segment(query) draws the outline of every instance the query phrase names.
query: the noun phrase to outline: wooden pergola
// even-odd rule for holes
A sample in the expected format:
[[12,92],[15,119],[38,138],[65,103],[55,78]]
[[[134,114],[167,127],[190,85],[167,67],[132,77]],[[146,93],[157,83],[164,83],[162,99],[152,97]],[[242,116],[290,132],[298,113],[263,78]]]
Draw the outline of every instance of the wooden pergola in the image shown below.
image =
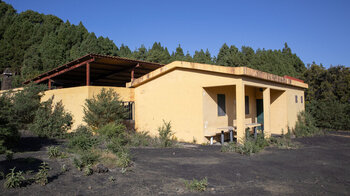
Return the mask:
[[50,90],[54,85],[58,88],[64,88],[89,85],[100,86],[106,86],[125,87],[127,83],[148,73],[163,66],[160,64],[118,57],[94,54],[89,54],[40,75],[23,83],[26,84],[32,83],[41,84],[47,84]]

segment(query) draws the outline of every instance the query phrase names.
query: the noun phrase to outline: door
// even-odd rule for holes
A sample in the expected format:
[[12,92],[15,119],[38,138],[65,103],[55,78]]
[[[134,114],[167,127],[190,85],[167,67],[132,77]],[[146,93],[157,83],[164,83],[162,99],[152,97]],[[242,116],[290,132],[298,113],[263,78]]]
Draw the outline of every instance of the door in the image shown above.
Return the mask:
[[263,99],[256,99],[257,115],[257,123],[259,123],[263,125],[259,127],[256,128],[259,130],[263,130],[264,119],[263,108]]

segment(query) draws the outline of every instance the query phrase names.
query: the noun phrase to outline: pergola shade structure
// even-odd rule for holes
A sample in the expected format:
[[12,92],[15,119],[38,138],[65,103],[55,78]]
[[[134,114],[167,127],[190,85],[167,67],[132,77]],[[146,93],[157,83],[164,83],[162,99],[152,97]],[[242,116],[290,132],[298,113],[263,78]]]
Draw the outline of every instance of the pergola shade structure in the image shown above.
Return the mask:
[[148,73],[163,66],[160,64],[142,61],[134,60],[118,57],[93,54],[89,54],[42,74],[24,83],[25,84],[32,82],[39,84],[47,84],[50,90],[54,86],[58,88],[64,88],[89,85],[100,86],[104,86],[125,87],[127,83]]

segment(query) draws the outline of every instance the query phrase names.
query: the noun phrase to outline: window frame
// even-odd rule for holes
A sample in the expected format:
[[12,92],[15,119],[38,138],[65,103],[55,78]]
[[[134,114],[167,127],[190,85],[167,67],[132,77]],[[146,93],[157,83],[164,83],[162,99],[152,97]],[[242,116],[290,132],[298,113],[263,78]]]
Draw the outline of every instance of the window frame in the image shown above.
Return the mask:
[[217,114],[219,117],[222,116],[226,116],[226,98],[225,94],[217,94]]

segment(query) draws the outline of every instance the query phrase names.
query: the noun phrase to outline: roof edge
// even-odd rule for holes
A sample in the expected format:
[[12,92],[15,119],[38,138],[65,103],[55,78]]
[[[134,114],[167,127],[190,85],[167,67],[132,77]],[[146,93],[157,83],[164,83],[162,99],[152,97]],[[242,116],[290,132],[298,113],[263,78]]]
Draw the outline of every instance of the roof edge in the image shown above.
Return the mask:
[[138,78],[131,82],[127,83],[126,87],[137,87],[147,82],[167,73],[177,68],[193,69],[198,70],[225,74],[234,75],[246,76],[255,78],[269,81],[298,87],[303,88],[308,88],[308,84],[299,81],[265,72],[246,67],[229,67],[216,65],[196,63],[183,61],[173,61],[173,62],[155,70],[139,78]]

